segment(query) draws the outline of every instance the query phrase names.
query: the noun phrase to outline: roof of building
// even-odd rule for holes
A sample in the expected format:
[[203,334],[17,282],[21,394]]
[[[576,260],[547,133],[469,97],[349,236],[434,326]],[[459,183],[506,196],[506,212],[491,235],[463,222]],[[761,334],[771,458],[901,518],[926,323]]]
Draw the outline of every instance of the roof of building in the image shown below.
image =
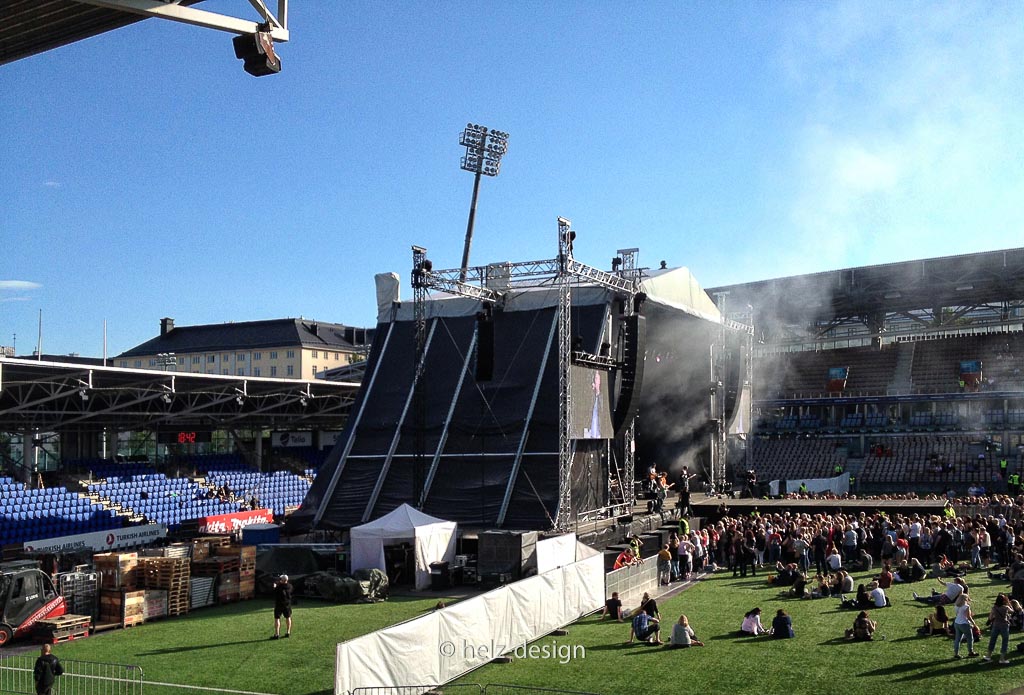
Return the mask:
[[165,352],[186,353],[243,350],[290,346],[345,351],[351,351],[366,345],[372,340],[373,330],[305,319],[285,318],[270,320],[189,326],[172,326],[164,333],[122,353],[117,357],[127,357],[158,354]]

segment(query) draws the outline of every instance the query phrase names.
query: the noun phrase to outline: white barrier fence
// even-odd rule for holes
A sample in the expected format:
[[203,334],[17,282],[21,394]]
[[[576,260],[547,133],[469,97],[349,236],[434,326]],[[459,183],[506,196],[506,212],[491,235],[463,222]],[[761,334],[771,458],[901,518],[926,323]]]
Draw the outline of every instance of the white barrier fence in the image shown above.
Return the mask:
[[[598,609],[603,605],[605,584],[603,555],[577,542],[569,546],[561,539],[557,545],[571,556],[563,558],[563,564],[539,575],[516,582],[412,620],[339,644],[337,648],[335,695],[345,695],[361,688],[392,688],[411,683],[435,686],[449,682],[490,661],[538,639]],[[558,562],[548,554],[550,564]]]
[[606,596],[610,597],[613,592],[617,592],[625,610],[631,609],[637,605],[645,592],[653,592],[658,589],[657,555],[645,558],[641,564],[621,568],[608,573],[605,580]]

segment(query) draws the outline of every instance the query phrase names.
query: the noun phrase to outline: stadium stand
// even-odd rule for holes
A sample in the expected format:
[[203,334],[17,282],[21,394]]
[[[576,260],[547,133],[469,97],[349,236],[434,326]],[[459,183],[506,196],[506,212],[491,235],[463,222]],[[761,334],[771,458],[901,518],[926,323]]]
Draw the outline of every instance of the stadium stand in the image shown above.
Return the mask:
[[916,341],[912,374],[913,392],[918,394],[951,393],[960,391],[958,368],[961,361],[978,360],[983,363],[986,390],[1022,390],[1024,386],[1020,367],[1021,363],[1015,356],[1024,355],[1024,333],[1011,333],[997,333]]
[[893,345],[887,345],[879,349],[871,347],[859,347],[828,350],[782,353],[761,358],[758,370],[760,384],[756,385],[758,398],[803,398],[827,395],[828,370],[832,367],[849,367],[849,373],[843,394],[865,396],[884,395],[893,379],[897,358],[897,351]]
[[0,479],[0,545],[22,543],[42,538],[52,538],[81,533],[119,528],[123,525],[123,520],[115,510],[107,508],[102,504],[62,487],[39,489],[28,489],[21,483],[5,477]]
[[847,449],[837,440],[832,439],[800,437],[772,439],[758,437],[753,440],[753,466],[760,480],[832,477],[835,473],[835,466],[840,465],[845,469],[847,462]]
[[899,484],[913,482],[923,485],[931,483],[952,484],[965,484],[978,483],[986,485],[1000,484],[1001,480],[998,464],[999,457],[991,452],[986,442],[975,436],[938,434],[934,435],[913,435],[876,439],[870,446],[860,474],[863,481],[869,483]]

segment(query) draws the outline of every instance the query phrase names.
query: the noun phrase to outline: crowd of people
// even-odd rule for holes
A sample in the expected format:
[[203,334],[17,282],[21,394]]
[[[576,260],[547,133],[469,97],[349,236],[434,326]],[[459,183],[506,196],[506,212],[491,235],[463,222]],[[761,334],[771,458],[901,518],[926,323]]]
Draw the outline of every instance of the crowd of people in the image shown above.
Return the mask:
[[[937,582],[926,590],[912,592],[915,600],[934,606],[917,630],[920,635],[941,635],[953,639],[953,658],[981,656],[975,645],[983,639],[966,578],[969,572],[987,572],[988,579],[1006,585],[986,615],[990,636],[985,660],[991,660],[998,646],[1001,663],[1006,663],[1010,629],[1024,629],[1024,522],[1021,515],[998,513],[958,517],[949,503],[939,515],[829,512],[753,513],[747,517],[727,516],[696,531],[685,524],[657,554],[659,583],[666,584],[683,578],[700,568],[731,571],[734,577],[756,576],[760,569],[769,585],[780,589],[785,597],[809,600],[831,598],[838,601],[838,608],[857,612],[839,638],[857,641],[883,639],[872,613],[892,605],[886,591],[898,583]],[[625,611],[616,593],[601,616],[630,621],[630,640],[663,644],[656,601],[646,594],[634,612]],[[739,620],[739,635],[791,639],[795,634],[792,620],[785,608],[778,610],[768,626],[761,623],[761,608],[754,608]],[[669,646],[702,646],[685,614],[673,626]],[[639,547],[625,551],[632,562],[639,561]],[[868,573],[868,580],[857,584],[852,573]],[[1002,505],[977,505],[994,511]]]

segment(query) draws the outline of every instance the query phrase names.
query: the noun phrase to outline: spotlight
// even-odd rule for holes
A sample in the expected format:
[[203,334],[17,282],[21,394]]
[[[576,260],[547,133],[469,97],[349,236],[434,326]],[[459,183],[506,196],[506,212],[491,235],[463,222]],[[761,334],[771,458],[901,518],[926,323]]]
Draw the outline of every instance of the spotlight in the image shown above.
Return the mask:
[[87,393],[85,388],[83,388],[79,390],[79,395],[81,399],[83,402],[88,401],[89,397],[88,393]]
[[165,393],[161,396],[162,401],[166,404],[171,404],[172,400],[172,399],[170,395],[171,394]]
[[238,395],[235,400],[236,400],[236,403],[240,406],[244,404],[244,400],[242,396]]
[[307,407],[308,403],[307,399],[304,397],[300,397],[299,402],[302,407]]
[[618,271],[622,264],[622,258],[617,256],[613,258],[611,262],[611,266],[613,271],[614,272]]

